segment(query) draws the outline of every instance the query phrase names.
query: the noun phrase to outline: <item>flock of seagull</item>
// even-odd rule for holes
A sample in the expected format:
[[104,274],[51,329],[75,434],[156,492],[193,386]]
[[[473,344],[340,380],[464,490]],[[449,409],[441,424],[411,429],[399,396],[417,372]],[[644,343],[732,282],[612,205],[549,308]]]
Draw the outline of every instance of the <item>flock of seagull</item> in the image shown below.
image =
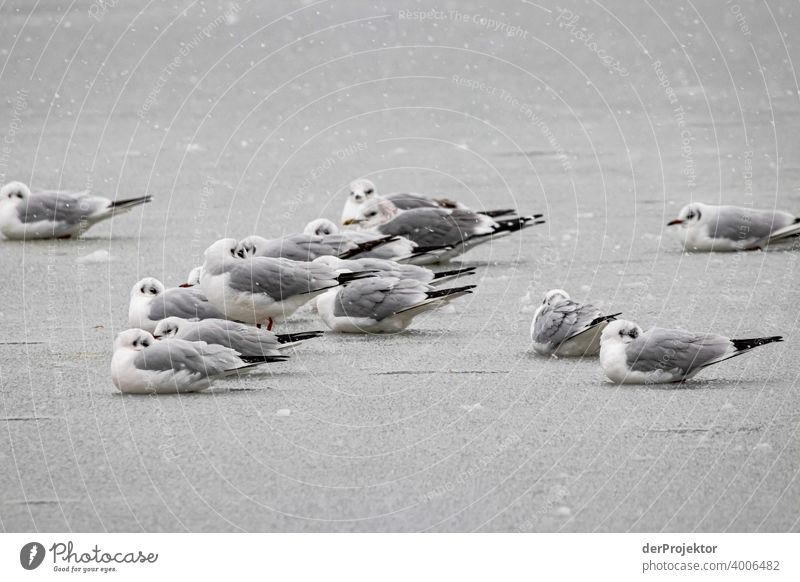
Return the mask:
[[[475,274],[475,267],[433,269],[480,245],[545,222],[540,214],[520,215],[513,209],[474,211],[458,201],[409,193],[379,195],[373,182],[363,179],[352,182],[339,225],[323,217],[308,224],[302,232],[271,240],[258,236],[217,240],[205,250],[203,264],[190,270],[185,284],[171,288],[148,276],[131,288],[128,317],[130,328],[115,337],[111,368],[112,382],[125,393],[183,393],[204,390],[217,380],[288,360],[287,350],[324,334],[318,330],[276,335],[271,329],[310,303],[329,330],[341,333],[397,333],[409,327],[416,316],[436,309],[473,292],[476,286],[458,284],[460,278]],[[674,329],[653,328],[646,332],[633,322],[618,319],[621,313],[605,314],[592,305],[573,301],[564,290],[556,289],[547,292],[530,325],[534,352],[553,357],[599,356],[601,367],[612,383],[682,383],[709,366],[783,339],[779,336],[741,339]],[[7,239],[23,240],[78,237],[94,224],[151,201],[150,196],[115,201],[85,193],[54,191],[33,192],[22,182],[11,182],[0,188],[0,231]],[[686,251],[748,251],[790,240],[800,235],[800,220],[790,213],[694,203],[686,205],[668,226],[677,230]]]

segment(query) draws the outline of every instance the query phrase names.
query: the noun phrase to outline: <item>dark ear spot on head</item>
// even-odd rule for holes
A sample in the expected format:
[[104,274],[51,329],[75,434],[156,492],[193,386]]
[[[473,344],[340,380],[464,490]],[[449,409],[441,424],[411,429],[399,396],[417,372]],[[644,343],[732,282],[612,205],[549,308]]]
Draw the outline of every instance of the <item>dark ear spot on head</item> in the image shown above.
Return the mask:
[[638,331],[635,327],[628,332],[628,334],[632,339],[636,339],[638,336]]
[[698,221],[702,218],[702,214],[700,210],[698,208],[696,212]]

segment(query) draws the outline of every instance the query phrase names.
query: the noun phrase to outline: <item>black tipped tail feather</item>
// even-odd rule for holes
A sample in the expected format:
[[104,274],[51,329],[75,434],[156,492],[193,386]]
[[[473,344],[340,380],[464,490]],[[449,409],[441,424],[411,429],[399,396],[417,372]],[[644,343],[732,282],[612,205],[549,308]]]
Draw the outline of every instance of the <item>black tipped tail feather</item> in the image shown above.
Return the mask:
[[492,210],[478,211],[477,214],[485,215],[491,218],[495,218],[510,215],[516,214],[516,211],[512,209],[498,209],[496,210]]
[[346,272],[342,273],[337,276],[337,280],[340,285],[343,285],[353,281],[361,279],[374,277],[378,271],[372,270],[364,270],[366,271],[350,272]]
[[604,322],[609,322],[615,320],[617,316],[622,315],[622,311],[617,313],[608,315],[603,315],[598,317],[591,321],[587,327],[592,327]]
[[497,234],[505,232],[514,232],[533,225],[546,223],[545,221],[539,219],[543,216],[540,214],[532,215],[497,221],[497,227],[495,227],[493,234]]
[[254,355],[243,356],[239,356],[241,360],[249,364],[256,365],[267,363],[271,363],[282,362],[288,360],[290,356],[280,355],[271,355],[267,356],[263,355],[260,356]]
[[387,235],[375,239],[375,240],[365,242],[357,244],[356,248],[343,252],[337,256],[341,259],[347,259],[372,250],[376,248],[399,239],[399,237],[392,235]]
[[152,196],[146,194],[146,196],[134,198],[118,200],[112,201],[108,208],[116,210],[128,209],[152,201]]
[[471,293],[471,290],[477,287],[476,285],[471,285],[467,286],[457,287],[451,288],[438,290],[428,291],[426,294],[429,299],[438,299],[446,297],[457,294]]
[[471,275],[475,273],[476,269],[475,267],[465,267],[463,268],[455,269],[453,270],[441,271],[434,274],[434,280],[447,277],[454,277],[466,275]]
[[280,344],[291,343],[321,337],[326,332],[322,331],[309,331],[303,332],[281,334],[276,335],[276,339]]
[[772,336],[770,337],[743,339],[732,339],[731,342],[737,352],[742,352],[747,351],[759,346],[765,345],[771,343],[780,342],[784,341],[782,336]]

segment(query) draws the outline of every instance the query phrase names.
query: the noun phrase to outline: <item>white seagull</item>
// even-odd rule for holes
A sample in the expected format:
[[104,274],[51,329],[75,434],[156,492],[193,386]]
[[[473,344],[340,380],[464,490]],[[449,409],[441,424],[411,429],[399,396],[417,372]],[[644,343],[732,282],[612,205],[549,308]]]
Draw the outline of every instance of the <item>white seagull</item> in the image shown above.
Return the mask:
[[404,280],[380,277],[355,281],[341,289],[328,292],[317,299],[317,308],[325,324],[334,331],[345,333],[389,333],[402,331],[408,327],[417,315],[437,308],[470,293],[474,285],[455,288],[432,290],[425,284],[416,280]]
[[115,340],[111,366],[111,374],[114,385],[123,393],[142,394],[169,394],[201,391],[209,387],[214,380],[237,374],[263,364],[287,360],[287,356],[260,356],[252,358],[243,358],[234,350],[218,345],[210,345],[204,342],[193,342],[180,339],[169,339],[158,341],[147,331],[140,329],[130,329],[119,333]]
[[530,331],[534,350],[541,355],[554,355],[560,357],[596,356],[600,350],[600,336],[605,327],[621,313],[606,315],[593,305],[572,301],[567,293],[560,289],[554,289],[547,292],[541,305],[537,310],[533,318]]
[[496,221],[489,217],[462,209],[428,208],[419,208],[403,211],[399,210],[395,204],[389,200],[373,199],[362,205],[357,218],[347,221],[362,228],[373,228],[383,235],[396,235],[405,237],[417,244],[418,250],[439,249],[449,249],[438,257],[439,262],[444,262],[478,245],[531,226],[544,223],[540,214]]
[[600,363],[607,377],[614,383],[643,384],[681,382],[691,378],[706,367],[745,353],[759,346],[782,341],[780,336],[746,339],[731,339],[720,335],[696,333],[678,329],[654,328],[644,333],[637,324],[624,320],[617,320],[607,325],[601,337]]
[[209,344],[220,345],[233,349],[243,356],[280,355],[282,351],[298,345],[306,340],[320,337],[325,332],[319,331],[311,331],[277,335],[270,331],[223,319],[208,319],[192,321],[176,317],[168,317],[158,323],[153,334],[156,339],[167,338],[174,338],[197,342],[201,341]]
[[[348,196],[342,213],[341,222],[346,225],[348,220],[357,219],[362,205],[368,201],[378,198],[391,200],[400,210],[408,210],[416,208],[432,207],[468,210],[467,206],[462,203],[446,198],[434,198],[414,193],[394,193],[383,195],[378,194],[375,184],[367,179],[359,179],[350,183]],[[480,211],[479,213],[492,217],[496,217],[514,214],[515,210],[507,209],[500,210]]]
[[676,227],[685,251],[737,251],[762,249],[768,245],[800,234],[800,219],[787,212],[764,210],[732,206],[716,206],[696,202],[684,206],[676,219],[670,221],[667,225]]
[[243,258],[257,256],[279,258],[284,258],[296,261],[311,261],[322,256],[336,256],[344,259],[359,256],[392,241],[394,237],[390,236],[383,236],[371,240],[358,243],[342,235],[319,236],[301,233],[285,236],[278,239],[269,239],[256,235],[249,236],[239,241],[239,255]]
[[43,191],[32,192],[27,185],[16,181],[5,184],[0,190],[0,231],[7,239],[20,240],[45,239],[66,239],[79,236],[96,223],[127,211],[134,207],[151,201],[151,196],[112,201],[107,198],[89,195],[85,192]]
[[353,280],[372,275],[371,273],[338,273],[325,265],[309,262],[300,262],[282,258],[260,257],[241,258],[238,253],[238,242],[234,239],[221,239],[206,249],[200,284],[201,288],[211,303],[226,314],[225,318],[256,325],[266,323],[270,330],[273,323],[282,321],[310,300],[328,290]]
[[167,289],[159,280],[148,276],[137,283],[131,288],[128,315],[128,322],[130,327],[143,329],[152,333],[160,320],[172,316],[188,319],[226,318],[224,314],[210,303],[201,290],[197,287],[183,288],[179,287]]

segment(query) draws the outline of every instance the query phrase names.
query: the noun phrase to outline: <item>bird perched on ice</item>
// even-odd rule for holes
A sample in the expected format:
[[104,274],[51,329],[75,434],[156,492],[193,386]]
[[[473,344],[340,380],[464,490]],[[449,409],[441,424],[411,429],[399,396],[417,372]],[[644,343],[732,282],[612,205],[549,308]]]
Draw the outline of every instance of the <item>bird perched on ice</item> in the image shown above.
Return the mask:
[[496,221],[490,217],[462,209],[428,208],[419,208],[402,211],[390,200],[374,199],[362,205],[355,219],[351,219],[347,222],[362,228],[371,228],[384,235],[394,235],[406,237],[423,249],[449,249],[438,257],[438,262],[444,262],[477,246],[513,232],[544,222],[539,214]]
[[417,280],[376,277],[356,281],[340,289],[328,292],[317,299],[317,309],[324,322],[334,331],[345,333],[389,333],[402,331],[408,327],[416,316],[440,307],[472,292],[474,285],[452,288],[432,290],[429,286]]
[[[359,179],[350,183],[348,196],[342,213],[341,222],[346,225],[348,220],[357,218],[362,205],[371,200],[380,198],[390,200],[401,210],[410,210],[416,208],[443,208],[469,210],[467,206],[462,203],[448,198],[436,197],[429,197],[414,193],[392,193],[384,195],[379,195],[374,183],[367,179]],[[479,211],[478,213],[492,217],[496,217],[514,214],[514,210],[510,209]]]
[[709,366],[743,354],[759,346],[782,341],[782,337],[777,336],[747,339],[731,339],[720,335],[697,333],[676,329],[653,328],[645,332],[632,321],[619,320],[609,323],[601,335],[600,363],[607,377],[614,383],[644,384],[681,382],[689,379]]
[[44,239],[67,239],[79,236],[95,224],[140,205],[151,201],[151,196],[147,196],[113,201],[107,198],[90,195],[84,192],[44,191],[32,192],[27,185],[17,181],[6,184],[0,190],[0,231],[8,239],[21,240]]
[[800,233],[800,219],[787,212],[730,206],[716,206],[696,202],[684,206],[677,217],[669,222],[668,226],[675,227],[684,248],[689,251],[737,251],[762,249],[768,245],[796,236]]
[[614,320],[620,313],[606,315],[592,304],[582,304],[571,300],[568,294],[560,289],[554,289],[547,292],[541,305],[537,310],[533,318],[530,331],[534,350],[541,355],[549,355],[574,357],[598,355],[600,349],[600,335],[610,321]]
[[204,342],[194,342],[178,339],[155,340],[149,332],[139,329],[130,329],[119,333],[115,340],[111,366],[112,381],[121,392],[139,394],[161,394],[194,392],[206,389],[216,380],[247,371],[263,364],[284,361],[288,356],[263,356],[243,358],[234,350],[218,345],[210,345]]
[[131,288],[128,315],[128,322],[130,327],[143,329],[152,333],[155,329],[156,324],[162,319],[173,316],[189,319],[225,318],[224,314],[209,302],[201,290],[197,287],[184,288],[180,287],[167,289],[158,279],[148,277],[139,281]]
[[153,334],[156,339],[167,338],[174,338],[192,341],[201,341],[215,345],[220,345],[233,349],[243,356],[280,355],[282,351],[296,346],[309,339],[320,337],[325,332],[319,331],[300,332],[285,334],[274,334],[273,332],[244,324],[222,319],[208,319],[191,321],[177,317],[169,317],[158,322]]
[[368,273],[339,273],[324,265],[311,262],[300,262],[282,258],[258,257],[241,258],[236,239],[221,239],[205,250],[205,261],[202,268],[200,287],[212,304],[225,314],[225,318],[256,325],[267,324],[269,330],[274,322],[281,322],[310,300],[330,289],[372,274]]

